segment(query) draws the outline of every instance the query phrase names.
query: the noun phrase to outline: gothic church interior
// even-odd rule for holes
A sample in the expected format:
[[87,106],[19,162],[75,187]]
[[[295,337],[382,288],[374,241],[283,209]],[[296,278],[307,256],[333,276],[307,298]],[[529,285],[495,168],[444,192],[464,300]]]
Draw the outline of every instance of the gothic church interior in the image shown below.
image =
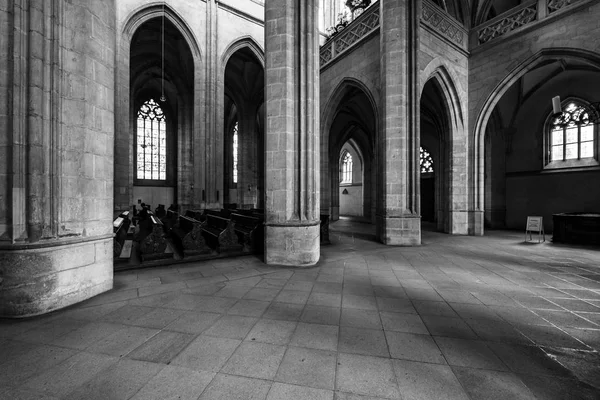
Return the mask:
[[[600,389],[600,256],[600,161],[600,3],[594,0],[155,0],[0,0],[0,316],[1,370],[13,378],[0,380],[0,398],[86,397],[94,391],[105,398],[164,398],[166,388],[188,398],[261,398],[385,399],[406,398],[598,398]],[[531,216],[540,217],[545,242],[522,241]],[[89,370],[77,377],[69,375],[70,364]],[[310,360],[311,369],[298,364],[297,359]],[[69,383],[51,383],[66,377]]]

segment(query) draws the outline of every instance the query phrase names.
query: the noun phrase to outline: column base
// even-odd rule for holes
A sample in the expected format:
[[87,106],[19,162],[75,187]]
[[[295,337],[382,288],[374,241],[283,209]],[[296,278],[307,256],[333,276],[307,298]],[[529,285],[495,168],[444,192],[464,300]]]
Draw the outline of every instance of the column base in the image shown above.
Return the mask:
[[67,244],[57,243],[44,243],[0,250],[0,317],[9,317],[13,318],[28,317],[46,313],[77,303],[109,290],[113,288],[113,240],[111,236],[99,239],[84,241],[80,240],[76,243]]
[[455,235],[468,235],[469,231],[469,213],[466,211],[449,211],[449,218],[450,224],[448,233]]
[[474,236],[483,236],[484,232],[484,211],[469,211],[469,230],[468,234]]
[[320,255],[320,221],[305,225],[292,224],[284,225],[265,225],[265,263],[269,265],[278,265],[302,267],[315,265],[319,261]]
[[376,223],[377,237],[382,243],[387,245],[408,246],[417,246],[421,244],[421,217],[412,215],[408,216],[390,217],[380,215],[376,215]]

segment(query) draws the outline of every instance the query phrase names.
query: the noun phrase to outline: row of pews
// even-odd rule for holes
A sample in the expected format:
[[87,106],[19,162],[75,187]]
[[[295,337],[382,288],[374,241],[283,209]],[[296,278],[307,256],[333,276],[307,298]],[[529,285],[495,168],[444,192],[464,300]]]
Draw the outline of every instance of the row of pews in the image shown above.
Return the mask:
[[[130,265],[139,265],[146,261],[164,259],[189,260],[248,254],[259,254],[264,252],[264,209],[220,209],[187,210],[181,215],[176,207],[161,213],[153,212],[147,209],[130,219],[131,211],[123,211],[114,221],[114,253],[115,263],[126,263]],[[328,215],[321,215],[321,244],[328,244]]]

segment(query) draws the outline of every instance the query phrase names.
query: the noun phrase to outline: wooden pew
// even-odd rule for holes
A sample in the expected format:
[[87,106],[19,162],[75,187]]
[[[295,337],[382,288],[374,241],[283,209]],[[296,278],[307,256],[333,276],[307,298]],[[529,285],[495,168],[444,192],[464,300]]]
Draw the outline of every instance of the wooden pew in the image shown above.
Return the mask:
[[[148,219],[151,229],[144,232],[140,231],[140,250],[143,260],[171,257],[173,255],[164,253],[167,248],[167,242],[165,235],[163,223],[153,215],[149,215]],[[141,225],[139,229],[142,229]]]
[[264,230],[262,221],[258,218],[237,213],[232,213],[231,218],[234,223],[234,230],[238,237],[238,241],[243,245],[243,250],[247,252],[262,252],[264,243]]
[[235,232],[235,223],[229,219],[224,218],[217,215],[207,214],[206,217],[206,224],[201,229],[207,244],[214,250],[221,252],[231,250],[241,250],[242,246],[238,243],[238,238]]
[[127,238],[127,234],[131,222],[128,217],[128,214],[124,216],[122,212],[113,222],[113,230],[114,234],[113,247],[113,256],[117,259],[121,254],[125,241]]
[[201,222],[195,219],[185,216],[179,216],[178,222],[171,230],[171,235],[173,243],[175,243],[179,250],[184,256],[208,253],[210,253],[211,249],[207,244],[202,232],[202,228],[206,225],[206,222]]

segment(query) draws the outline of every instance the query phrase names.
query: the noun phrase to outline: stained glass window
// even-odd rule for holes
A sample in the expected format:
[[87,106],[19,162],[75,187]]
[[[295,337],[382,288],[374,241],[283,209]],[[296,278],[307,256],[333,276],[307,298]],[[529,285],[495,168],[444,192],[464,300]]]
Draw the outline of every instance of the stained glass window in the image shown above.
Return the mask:
[[232,148],[233,156],[233,183],[237,183],[238,177],[238,122],[236,122],[234,126],[233,133],[233,144]]
[[433,165],[433,160],[429,152],[421,147],[420,148],[420,163],[421,173],[432,173],[434,172]]
[[166,119],[163,111],[153,99],[150,99],[141,106],[137,114],[137,150],[136,154],[137,160],[137,179],[160,180],[166,180],[166,167],[167,157],[166,134]]
[[341,183],[346,183],[351,184],[352,182],[352,168],[353,164],[352,157],[349,152],[346,152],[342,160],[342,179]]
[[564,119],[558,118],[554,118],[550,127],[550,161],[558,161],[575,160],[594,157],[594,126],[590,121],[589,113],[583,105],[575,102],[569,102],[564,108],[564,115],[570,115],[566,124]]

